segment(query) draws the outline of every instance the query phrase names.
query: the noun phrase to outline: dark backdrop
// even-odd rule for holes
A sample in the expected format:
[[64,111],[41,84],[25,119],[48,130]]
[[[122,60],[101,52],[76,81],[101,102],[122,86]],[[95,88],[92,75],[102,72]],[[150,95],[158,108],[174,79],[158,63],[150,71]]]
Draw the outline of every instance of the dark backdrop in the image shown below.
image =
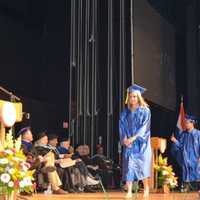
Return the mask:
[[[17,129],[27,124],[32,126],[35,134],[42,129],[53,129],[63,133],[62,123],[65,119],[70,121],[70,130],[74,143],[89,143],[94,152],[99,136],[103,137],[104,146],[108,156],[116,158],[118,135],[118,121],[119,113],[122,109],[125,95],[124,90],[131,84],[130,29],[130,1],[117,0],[109,1],[105,0],[95,1],[61,0],[57,1],[49,0],[31,0],[27,1],[1,0],[0,5],[0,23],[1,27],[0,38],[0,63],[1,75],[0,84],[22,98],[25,112],[30,112],[31,118],[17,125]],[[191,1],[169,1],[149,0],[150,4],[176,28],[176,62],[177,108],[175,112],[166,109],[150,102],[152,113],[152,136],[169,137],[175,126],[176,122],[180,97],[183,93],[185,100],[185,107],[188,108],[190,103],[190,110],[199,113],[199,104],[189,99],[197,99],[195,95],[190,98],[187,91],[199,86],[198,70],[199,57],[195,56],[195,66],[191,75],[187,73],[190,66],[191,55],[187,56],[188,45],[199,55],[199,43],[190,42],[190,34],[195,35],[196,41],[199,37],[198,29],[194,29],[199,21],[197,0]],[[86,1],[90,4],[88,22],[89,31],[85,33],[86,14]],[[93,19],[97,20],[96,26],[92,29]],[[77,7],[73,10],[72,1]],[[80,28],[80,19],[84,22]],[[195,89],[193,93],[197,94],[199,90]],[[188,26],[192,19],[193,26]],[[71,22],[74,16],[75,21]],[[82,34],[77,30],[82,30]],[[79,2],[83,3],[81,7]],[[81,9],[82,14],[80,18]]]

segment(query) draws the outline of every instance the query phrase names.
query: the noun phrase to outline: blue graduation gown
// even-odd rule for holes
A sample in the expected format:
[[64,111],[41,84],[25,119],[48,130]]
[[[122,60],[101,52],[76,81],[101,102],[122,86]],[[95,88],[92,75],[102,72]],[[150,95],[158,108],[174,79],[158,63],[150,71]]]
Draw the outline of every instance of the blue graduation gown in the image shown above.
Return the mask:
[[60,154],[67,154],[68,153],[68,149],[60,146],[58,146],[57,149]]
[[28,142],[23,140],[21,141],[22,145],[26,148],[27,153],[30,152],[31,152],[33,146],[31,142]]
[[[152,155],[151,151],[150,134],[150,128],[151,114],[149,108],[145,107],[139,107],[133,112],[127,108],[121,113],[119,123],[120,141],[123,146],[123,160],[122,173],[123,177],[122,177],[124,181],[135,181],[144,179],[151,176],[151,159]],[[125,146],[123,142],[125,138],[129,138],[137,134],[137,138],[129,147]]]
[[[180,150],[179,146],[174,143],[173,144],[172,142],[170,151],[172,156],[176,159],[177,163],[179,166],[180,167],[182,166],[183,156],[182,152]],[[178,141],[179,140],[181,135],[181,132],[178,128],[175,133],[175,137]]]
[[200,180],[200,164],[199,160],[200,156],[200,131],[196,129],[194,129],[190,132],[184,131],[181,133],[179,138],[175,144],[178,150],[179,150],[179,154],[176,155],[182,154],[181,155],[181,159],[183,160],[178,161],[181,163],[182,173],[182,178],[184,182],[190,182]]

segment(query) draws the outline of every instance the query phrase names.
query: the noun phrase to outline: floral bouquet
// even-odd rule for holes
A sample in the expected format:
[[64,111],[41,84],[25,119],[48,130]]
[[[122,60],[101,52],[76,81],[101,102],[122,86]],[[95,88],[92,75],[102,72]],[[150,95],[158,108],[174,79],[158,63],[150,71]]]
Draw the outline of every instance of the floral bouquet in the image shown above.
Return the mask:
[[165,185],[167,185],[170,189],[175,188],[178,184],[177,179],[179,178],[175,177],[175,172],[174,174],[172,166],[168,166],[167,159],[168,158],[163,158],[161,154],[159,156],[158,163],[154,165],[155,170],[158,172],[158,186],[163,187]]
[[4,141],[3,147],[0,143],[0,194],[3,195],[10,195],[14,192],[33,192],[34,190],[34,186],[32,182],[33,178],[33,175],[34,171],[29,171],[30,165],[26,161],[26,157],[23,153],[21,149],[21,138],[18,139],[14,141],[13,138],[11,131],[6,135],[5,143]]

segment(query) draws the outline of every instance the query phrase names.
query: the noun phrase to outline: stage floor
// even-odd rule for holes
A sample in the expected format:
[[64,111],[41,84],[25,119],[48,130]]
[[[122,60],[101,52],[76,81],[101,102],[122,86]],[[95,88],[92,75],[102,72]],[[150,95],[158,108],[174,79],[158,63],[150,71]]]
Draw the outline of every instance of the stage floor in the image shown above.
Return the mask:
[[[21,197],[18,199],[25,200],[43,200],[41,199],[48,200],[123,200],[125,195],[125,193],[121,192],[109,192],[107,197],[103,194],[105,193],[84,193],[80,194],[74,193],[76,194],[57,195],[52,195],[36,194],[31,197]],[[139,193],[136,197],[134,194],[132,200],[144,200],[142,199],[149,200],[200,200],[200,199],[197,193],[175,193],[165,194],[161,194],[153,193],[155,194],[150,194],[149,198],[143,198],[141,193]]]

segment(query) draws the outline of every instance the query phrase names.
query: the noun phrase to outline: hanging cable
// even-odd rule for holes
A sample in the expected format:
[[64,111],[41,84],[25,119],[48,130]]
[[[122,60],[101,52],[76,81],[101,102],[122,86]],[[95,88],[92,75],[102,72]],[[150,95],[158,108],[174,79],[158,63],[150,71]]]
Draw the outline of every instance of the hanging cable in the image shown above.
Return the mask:
[[71,134],[72,132],[73,142],[75,137],[74,128],[74,120],[72,118],[72,108],[73,94],[72,96],[73,81],[72,76],[73,78],[73,69],[76,65],[75,60],[75,34],[74,36],[75,28],[75,15],[72,13],[75,13],[75,8],[76,2],[73,0],[71,2],[71,32],[70,53],[70,73],[69,90],[69,121],[70,123],[69,130]]
[[107,59],[107,82],[108,86],[107,93],[107,156],[110,157],[110,144],[111,146],[110,140],[111,130],[112,124],[111,117],[113,109],[112,108],[112,88],[112,76],[113,70],[112,72],[113,64],[113,26],[112,22],[113,18],[113,4],[112,0],[108,0],[108,50],[107,54],[108,58]]
[[120,97],[119,106],[119,113],[121,112],[124,106],[124,99],[125,81],[125,72],[126,68],[125,63],[125,23],[125,15],[124,8],[125,10],[124,0],[120,0],[120,59],[119,76],[119,93]]
[[91,35],[92,41],[91,45],[92,45],[92,81],[92,94],[91,99],[92,97],[91,106],[92,110],[91,111],[91,149],[91,155],[93,155],[94,149],[94,143],[95,125],[96,125],[95,121],[96,103],[96,70],[97,66],[96,59],[96,33],[97,15],[97,0],[93,0],[92,3],[92,30]]
[[130,9],[130,15],[131,31],[131,75],[132,79],[131,81],[133,85],[134,83],[134,0],[130,0],[130,6],[131,4]]
[[92,94],[91,87],[91,81],[89,80],[92,80],[91,75],[92,75],[91,72],[93,66],[92,65],[92,60],[91,62],[92,56],[90,56],[92,53],[92,46],[94,38],[93,37],[91,27],[92,29],[92,9],[91,11],[92,7],[91,5],[93,1],[94,0],[88,0],[88,31],[88,50],[87,54],[88,58],[88,65],[86,66],[87,68],[87,77],[86,81],[87,87],[86,94],[87,100],[86,98],[87,104],[86,108],[87,116],[87,117],[91,117],[91,108],[90,110],[91,104],[91,92]]
[[85,3],[86,3],[85,8],[86,6],[85,17],[85,39],[84,46],[85,44],[84,54],[85,52],[84,57],[85,61],[84,66],[84,112],[83,131],[83,142],[86,143],[86,141],[87,127],[86,129],[87,124],[88,106],[88,75],[89,57],[88,43],[89,41],[89,28],[90,14],[89,16],[90,8],[90,0],[86,0]]
[[78,74],[79,78],[78,79],[78,84],[77,82],[78,88],[79,98],[78,100],[79,104],[79,108],[78,112],[79,116],[81,116],[83,112],[82,99],[83,93],[82,95],[83,87],[82,89],[83,81],[83,47],[82,43],[83,39],[83,0],[79,0],[78,23],[78,52],[79,50],[78,59],[79,68]]

